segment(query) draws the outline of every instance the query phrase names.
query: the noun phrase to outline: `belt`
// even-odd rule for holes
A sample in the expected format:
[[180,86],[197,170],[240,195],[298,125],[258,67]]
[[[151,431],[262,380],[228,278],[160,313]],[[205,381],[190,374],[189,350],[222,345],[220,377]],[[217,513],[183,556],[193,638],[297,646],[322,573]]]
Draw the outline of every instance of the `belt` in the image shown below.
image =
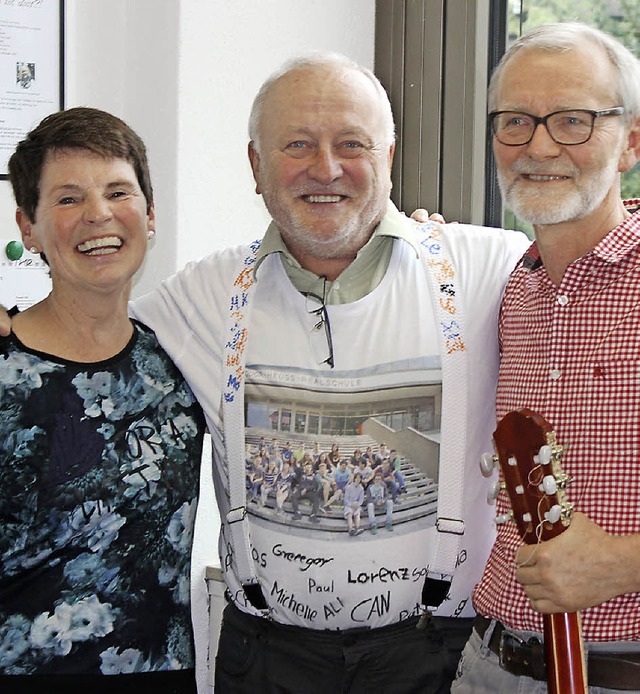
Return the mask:
[[[541,681],[547,681],[543,642],[534,636],[526,642],[512,634],[501,623],[497,622],[488,644],[489,649],[498,656],[501,668],[515,676],[524,676]],[[588,685],[623,691],[636,691],[640,689],[640,652],[592,652],[587,654],[587,671]],[[474,629],[482,639],[491,623],[491,619],[478,615],[474,621]]]

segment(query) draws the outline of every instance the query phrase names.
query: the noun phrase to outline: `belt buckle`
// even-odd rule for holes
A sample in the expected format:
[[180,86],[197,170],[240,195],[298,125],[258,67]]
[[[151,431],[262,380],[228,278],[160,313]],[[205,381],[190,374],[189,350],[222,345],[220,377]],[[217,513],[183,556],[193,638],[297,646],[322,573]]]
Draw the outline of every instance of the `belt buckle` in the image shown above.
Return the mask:
[[546,668],[543,642],[536,637],[532,637],[526,641],[515,635],[505,630],[501,633],[498,657],[500,667],[504,670],[518,676],[527,676],[539,681],[546,681]]
[[511,653],[507,656],[507,647],[512,653],[515,648],[523,643],[523,641],[514,635],[509,633],[504,629],[500,635],[499,650],[498,656],[500,667],[504,670],[509,671],[509,666],[512,660]]

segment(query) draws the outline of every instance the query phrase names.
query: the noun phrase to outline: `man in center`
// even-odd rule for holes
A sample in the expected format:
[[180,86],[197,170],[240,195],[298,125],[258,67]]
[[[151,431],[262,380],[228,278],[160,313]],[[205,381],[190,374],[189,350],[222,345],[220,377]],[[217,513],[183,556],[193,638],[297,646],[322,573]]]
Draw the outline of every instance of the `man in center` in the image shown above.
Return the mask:
[[[490,443],[497,364],[496,315],[504,280],[529,243],[522,234],[464,226],[416,225],[389,202],[395,129],[388,97],[373,74],[341,56],[319,54],[293,60],[269,78],[258,92],[251,114],[249,157],[257,187],[273,219],[260,242],[214,253],[167,280],[160,290],[133,302],[134,314],[152,327],[189,382],[206,414],[213,444],[213,476],[222,519],[220,555],[230,602],[225,610],[216,665],[216,692],[395,692],[448,692],[462,644],[471,630],[471,591],[489,551],[491,522],[476,462]],[[317,440],[350,449],[391,441],[418,478],[393,514],[393,532],[349,537],[340,506],[334,504],[327,514],[310,518],[313,507],[302,500],[295,521],[288,500],[279,514],[246,498],[245,451],[277,430],[297,450],[306,450]],[[435,446],[430,432],[441,431],[440,464],[428,462]]]

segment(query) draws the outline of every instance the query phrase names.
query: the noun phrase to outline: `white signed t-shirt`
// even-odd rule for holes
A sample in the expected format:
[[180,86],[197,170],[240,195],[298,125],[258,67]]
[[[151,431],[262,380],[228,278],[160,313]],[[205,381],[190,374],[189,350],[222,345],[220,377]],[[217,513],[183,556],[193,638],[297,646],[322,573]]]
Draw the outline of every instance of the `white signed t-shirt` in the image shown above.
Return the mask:
[[[451,264],[430,258],[426,246],[420,257],[406,241],[396,240],[388,271],[378,286],[360,301],[319,310],[293,288],[276,253],[267,257],[260,266],[250,298],[245,297],[241,288],[252,272],[247,246],[218,252],[192,264],[164,283],[161,290],[134,302],[134,314],[151,326],[187,379],[206,414],[213,445],[213,476],[222,518],[230,508],[222,412],[225,346],[229,341],[229,314],[251,303],[245,330],[236,336],[246,353],[244,430],[237,433],[246,440],[247,497],[253,560],[273,620],[320,630],[383,626],[419,612],[424,580],[432,558],[438,490],[438,460],[441,417],[453,422],[465,407],[469,426],[459,434],[465,439],[464,531],[450,593],[435,614],[472,617],[471,592],[480,575],[494,537],[491,507],[486,504],[487,481],[479,473],[480,454],[491,449],[497,367],[497,313],[505,279],[528,244],[523,235],[505,231],[454,225],[442,228],[440,241],[448,246]],[[350,534],[340,497],[325,505],[324,492],[315,492],[262,490],[265,472],[253,474],[254,460],[262,443],[278,448],[274,458],[283,459],[287,441],[297,460],[316,446],[323,451],[337,443],[341,457],[350,457],[356,447],[397,449],[406,488],[393,505],[387,531],[386,505],[375,514],[376,534],[371,532],[367,503],[360,510],[360,534]],[[463,340],[467,353],[466,398],[442,412],[439,332],[443,327],[432,306],[444,296],[431,297],[425,267],[439,262],[438,274],[455,284],[465,316]],[[247,600],[235,570],[233,543],[224,522],[218,546],[229,597],[240,609],[259,615]],[[321,363],[328,355],[330,340],[336,368]],[[268,467],[269,453],[264,453],[262,465]]]

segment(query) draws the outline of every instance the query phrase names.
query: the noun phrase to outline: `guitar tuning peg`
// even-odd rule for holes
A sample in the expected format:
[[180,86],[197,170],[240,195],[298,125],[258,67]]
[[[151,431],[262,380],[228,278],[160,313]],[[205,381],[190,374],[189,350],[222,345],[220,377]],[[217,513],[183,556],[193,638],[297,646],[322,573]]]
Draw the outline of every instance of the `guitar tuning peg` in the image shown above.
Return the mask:
[[550,496],[556,494],[558,489],[558,484],[555,477],[552,475],[547,475],[543,478],[542,483],[539,487],[540,491],[541,491]]
[[494,519],[495,524],[497,525],[501,525],[511,521],[514,515],[510,512],[506,513],[496,516]]
[[539,450],[538,454],[534,455],[533,459],[536,464],[546,465],[550,463],[552,458],[552,451],[551,446],[547,445],[543,445]]
[[498,463],[498,456],[487,452],[482,454],[480,462],[480,466],[483,476],[488,477],[492,475],[494,469]]
[[487,493],[487,502],[492,505],[494,504],[501,490],[505,488],[504,484],[497,480],[492,483],[492,484]]
[[545,520],[552,524],[557,523],[560,519],[562,515],[562,508],[559,504],[555,504],[544,514]]

